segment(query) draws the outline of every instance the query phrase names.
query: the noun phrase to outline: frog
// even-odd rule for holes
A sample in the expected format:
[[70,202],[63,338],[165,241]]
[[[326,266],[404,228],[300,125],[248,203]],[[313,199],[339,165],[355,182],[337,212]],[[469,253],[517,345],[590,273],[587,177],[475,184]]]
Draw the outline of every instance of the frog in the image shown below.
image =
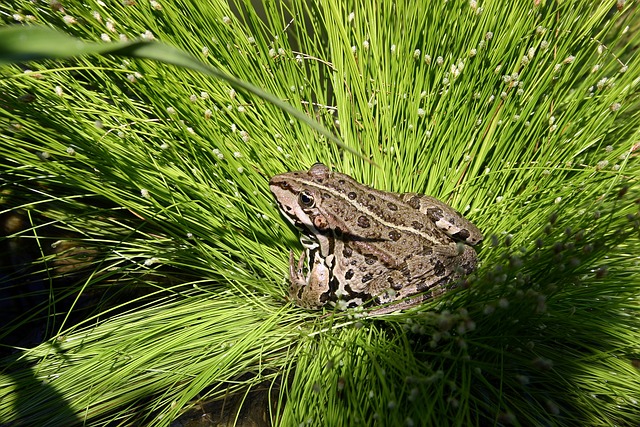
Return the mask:
[[477,268],[478,258],[473,246],[482,242],[483,235],[477,226],[449,205],[431,196],[415,193],[397,193],[379,190],[358,182],[348,175],[333,171],[323,163],[316,163],[307,171],[292,171],[273,176],[269,182],[269,187],[284,218],[299,231],[303,250],[297,261],[291,249],[289,256],[290,299],[299,307],[318,310],[328,305],[342,309],[364,306],[377,306],[376,313],[382,314],[409,308],[445,293]]

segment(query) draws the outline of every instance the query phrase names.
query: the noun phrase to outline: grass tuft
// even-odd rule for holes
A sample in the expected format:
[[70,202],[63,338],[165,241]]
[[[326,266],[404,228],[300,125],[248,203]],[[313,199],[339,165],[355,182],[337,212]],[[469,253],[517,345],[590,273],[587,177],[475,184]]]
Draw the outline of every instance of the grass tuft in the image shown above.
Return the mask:
[[[243,83],[239,86],[189,69],[138,58],[65,55],[66,59],[0,66],[0,214],[3,224],[0,307],[7,310],[0,329],[0,422],[21,425],[167,425],[200,402],[238,396],[248,404],[253,392],[264,392],[272,399],[263,411],[273,425],[432,425],[448,420],[451,425],[638,425],[640,339],[638,317],[640,232],[638,51],[640,22],[636,2],[514,1],[507,7],[499,1],[383,2],[266,2],[258,10],[249,2],[137,2],[97,1],[42,4],[17,0],[0,6],[3,25],[42,24],[94,42],[153,40],[172,46]],[[318,160],[381,190],[430,194],[449,203],[479,225],[487,237],[479,251],[480,269],[458,289],[411,311],[372,318],[364,312],[306,312],[286,301],[289,248],[300,251],[295,232],[287,227],[276,210],[266,182],[276,173],[308,167]],[[333,131],[356,156],[284,111],[271,99],[246,90],[250,83]]]

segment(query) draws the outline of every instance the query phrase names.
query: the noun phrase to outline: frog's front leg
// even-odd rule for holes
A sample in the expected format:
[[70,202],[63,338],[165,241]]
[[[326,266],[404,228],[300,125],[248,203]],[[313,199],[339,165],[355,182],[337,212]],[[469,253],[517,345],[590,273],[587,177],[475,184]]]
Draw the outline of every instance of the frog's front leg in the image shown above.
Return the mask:
[[483,240],[483,236],[479,229],[471,222],[450,206],[433,197],[414,193],[404,193],[400,197],[404,201],[427,216],[434,224],[446,234],[456,240],[463,241],[468,244],[475,245],[479,243]]
[[293,249],[290,252],[290,270],[289,268],[290,276],[290,295],[293,299],[297,298],[295,297],[306,285],[306,280],[303,274],[304,263],[306,258],[306,252],[302,251],[299,259],[297,263],[296,263]]
[[304,265],[308,256],[307,251],[303,251],[298,261],[296,263],[293,251],[290,251],[290,297],[297,306],[310,309],[319,309],[326,304],[330,296],[329,284],[330,278],[330,270],[322,258],[318,257],[311,257],[310,262],[306,278],[304,275]]

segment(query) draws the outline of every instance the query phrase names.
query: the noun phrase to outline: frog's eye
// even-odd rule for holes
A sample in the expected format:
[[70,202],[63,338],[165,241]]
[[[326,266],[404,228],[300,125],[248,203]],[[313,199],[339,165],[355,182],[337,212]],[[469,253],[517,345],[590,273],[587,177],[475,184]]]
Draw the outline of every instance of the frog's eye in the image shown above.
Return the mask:
[[314,197],[308,192],[307,191],[303,191],[298,195],[299,204],[304,207],[309,208],[313,207],[315,203]]

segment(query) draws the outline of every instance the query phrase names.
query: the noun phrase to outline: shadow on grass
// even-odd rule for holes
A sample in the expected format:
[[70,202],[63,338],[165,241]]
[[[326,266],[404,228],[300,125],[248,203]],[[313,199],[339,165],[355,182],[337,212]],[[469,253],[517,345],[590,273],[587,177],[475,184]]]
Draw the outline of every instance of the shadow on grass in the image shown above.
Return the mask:
[[[58,376],[54,374],[47,377],[39,377],[34,369],[34,365],[27,361],[21,351],[4,358],[1,363],[2,369],[1,373],[9,382],[10,392],[0,392],[0,395],[5,394],[3,399],[5,403],[0,404],[0,426],[73,426],[81,424],[81,420],[61,394],[52,384]],[[13,408],[6,407],[7,401],[12,402]],[[7,399],[7,393],[11,393],[11,399]]]

